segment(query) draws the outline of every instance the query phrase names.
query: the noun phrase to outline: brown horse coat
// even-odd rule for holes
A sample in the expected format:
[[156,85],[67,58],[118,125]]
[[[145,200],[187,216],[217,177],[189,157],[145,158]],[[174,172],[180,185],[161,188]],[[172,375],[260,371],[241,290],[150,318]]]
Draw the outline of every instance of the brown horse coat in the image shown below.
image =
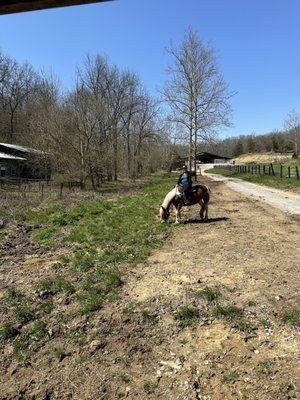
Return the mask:
[[162,222],[167,221],[170,215],[170,207],[172,204],[175,208],[176,220],[175,222],[178,223],[181,218],[181,214],[180,211],[183,206],[191,206],[196,204],[200,204],[200,218],[206,220],[208,219],[208,205],[210,198],[210,190],[207,186],[199,184],[193,187],[190,192],[188,197],[188,201],[189,202],[185,203],[183,197],[180,193],[177,186],[168,193],[160,209],[160,218]]

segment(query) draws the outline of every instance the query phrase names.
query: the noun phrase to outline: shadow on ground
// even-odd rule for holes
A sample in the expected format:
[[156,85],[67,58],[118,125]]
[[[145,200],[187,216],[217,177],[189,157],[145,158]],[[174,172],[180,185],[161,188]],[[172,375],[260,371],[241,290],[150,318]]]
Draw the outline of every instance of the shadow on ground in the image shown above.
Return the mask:
[[213,223],[221,221],[226,221],[230,219],[227,217],[216,217],[214,218],[208,218],[207,220],[195,219],[189,219],[182,222],[185,224],[189,224],[206,223]]

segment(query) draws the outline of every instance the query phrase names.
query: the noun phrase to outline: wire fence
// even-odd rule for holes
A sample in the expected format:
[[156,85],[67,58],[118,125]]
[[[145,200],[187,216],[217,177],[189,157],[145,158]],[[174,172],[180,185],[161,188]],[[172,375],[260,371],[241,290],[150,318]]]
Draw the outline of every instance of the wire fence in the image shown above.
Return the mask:
[[80,182],[71,181],[67,182],[57,182],[49,180],[47,181],[27,179],[10,179],[0,178],[0,208],[9,209],[13,209],[17,206],[28,203],[33,205],[37,205],[43,201],[49,199],[53,200],[69,196],[76,191],[81,190]]
[[[257,175],[264,175],[275,176],[282,179],[295,179],[300,180],[299,171],[299,165],[293,165],[275,164],[271,163],[269,164],[256,164],[250,165],[252,164],[226,165],[222,165],[221,169],[225,169],[236,173]],[[213,167],[218,169],[218,166]]]

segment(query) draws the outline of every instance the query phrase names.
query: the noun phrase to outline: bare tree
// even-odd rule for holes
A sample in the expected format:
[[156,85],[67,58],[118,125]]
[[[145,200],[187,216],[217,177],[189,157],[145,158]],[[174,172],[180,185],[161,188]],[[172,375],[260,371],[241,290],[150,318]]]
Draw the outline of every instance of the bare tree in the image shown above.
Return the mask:
[[20,65],[15,61],[0,54],[0,106],[4,115],[8,116],[9,122],[9,138],[11,139],[16,130],[16,119],[17,115],[24,107],[28,101],[30,94],[33,93],[37,77],[31,66],[27,63]]
[[165,84],[163,91],[163,98],[168,103],[171,112],[170,117],[172,121],[180,124],[186,133],[186,137],[189,147],[188,161],[190,170],[193,166],[196,172],[196,162],[197,144],[199,141],[208,142],[212,140],[221,126],[230,126],[230,118],[231,112],[229,100],[233,94],[229,92],[228,87],[222,75],[219,71],[214,50],[210,47],[203,44],[194,30],[188,29],[183,42],[178,46],[171,46],[168,50],[172,63],[167,70],[169,77]]
[[298,150],[298,146],[300,139],[300,114],[294,110],[293,110],[288,113],[288,114],[284,122],[284,129],[290,133],[291,133],[292,141],[294,145],[294,153],[297,158],[299,154]]

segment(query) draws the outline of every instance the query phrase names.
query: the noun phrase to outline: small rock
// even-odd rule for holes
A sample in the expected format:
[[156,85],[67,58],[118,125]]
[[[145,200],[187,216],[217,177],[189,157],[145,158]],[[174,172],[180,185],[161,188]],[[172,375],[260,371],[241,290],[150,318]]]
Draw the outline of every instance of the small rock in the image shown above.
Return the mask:
[[101,349],[105,347],[105,343],[103,341],[97,340],[93,340],[90,344],[90,348],[92,352],[97,351],[95,350]]
[[255,354],[259,354],[259,350],[257,349],[255,349],[254,352]]

